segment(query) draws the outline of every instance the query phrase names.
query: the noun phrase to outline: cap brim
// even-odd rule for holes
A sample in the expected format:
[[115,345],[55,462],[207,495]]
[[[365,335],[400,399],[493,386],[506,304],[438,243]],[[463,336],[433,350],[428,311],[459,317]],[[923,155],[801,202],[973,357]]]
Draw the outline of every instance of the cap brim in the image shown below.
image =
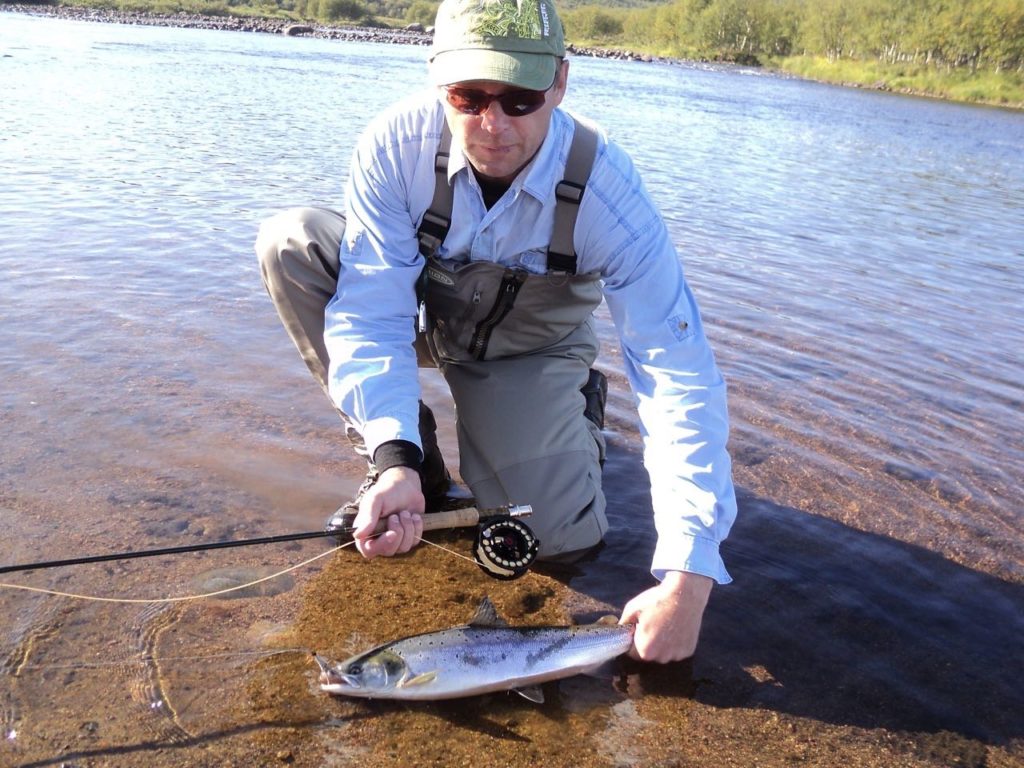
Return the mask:
[[556,68],[556,58],[548,54],[542,54],[475,49],[464,49],[438,53],[430,62],[430,78],[435,85],[450,85],[461,82],[482,81],[492,81],[504,83],[528,90],[546,90],[553,84]]

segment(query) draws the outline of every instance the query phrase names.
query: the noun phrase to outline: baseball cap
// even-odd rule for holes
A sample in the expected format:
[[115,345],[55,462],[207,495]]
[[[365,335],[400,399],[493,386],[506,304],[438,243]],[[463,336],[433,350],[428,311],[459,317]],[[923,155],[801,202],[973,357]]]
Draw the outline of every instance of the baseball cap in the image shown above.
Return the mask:
[[557,59],[565,56],[563,28],[554,6],[549,0],[443,0],[438,9],[429,64],[430,77],[434,84],[442,85],[479,80],[498,81],[529,90],[546,90],[554,81]]

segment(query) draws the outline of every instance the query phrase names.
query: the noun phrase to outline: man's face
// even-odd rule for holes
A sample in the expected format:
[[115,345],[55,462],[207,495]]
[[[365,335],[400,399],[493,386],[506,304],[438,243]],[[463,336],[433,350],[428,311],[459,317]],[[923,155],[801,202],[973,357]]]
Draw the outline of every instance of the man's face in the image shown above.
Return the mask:
[[[466,114],[454,109],[443,93],[441,99],[453,137],[453,145],[461,147],[469,161],[478,174],[492,180],[508,183],[531,161],[546,137],[552,112],[560,103],[565,93],[569,63],[564,61],[557,70],[554,83],[547,92],[543,106],[531,114],[513,117],[505,114],[499,102],[493,100],[484,111],[477,115]],[[520,89],[504,83],[489,81],[469,81],[458,83],[455,87],[480,91],[493,96]]]

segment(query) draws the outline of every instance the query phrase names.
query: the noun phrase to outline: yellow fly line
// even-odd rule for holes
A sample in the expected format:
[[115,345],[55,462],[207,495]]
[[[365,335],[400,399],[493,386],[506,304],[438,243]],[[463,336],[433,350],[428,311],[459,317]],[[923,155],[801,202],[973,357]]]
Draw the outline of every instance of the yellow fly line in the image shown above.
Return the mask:
[[[134,604],[162,604],[200,600],[246,589],[295,571],[354,544],[350,541],[309,558],[301,562],[274,573],[246,583],[206,593],[174,597],[154,598],[120,598],[79,594],[44,588],[0,582],[0,589],[18,590],[88,601],[111,603]],[[476,564],[473,559],[426,539],[421,539],[422,543],[428,544],[455,556]]]
[[275,573],[246,583],[215,591],[201,594],[161,598],[118,598],[78,594],[43,588],[0,582],[0,588],[12,589],[82,600],[111,603],[144,604],[160,604],[191,601],[214,597],[248,588],[276,578],[306,566],[318,560],[334,553],[352,544],[348,543],[335,547]]

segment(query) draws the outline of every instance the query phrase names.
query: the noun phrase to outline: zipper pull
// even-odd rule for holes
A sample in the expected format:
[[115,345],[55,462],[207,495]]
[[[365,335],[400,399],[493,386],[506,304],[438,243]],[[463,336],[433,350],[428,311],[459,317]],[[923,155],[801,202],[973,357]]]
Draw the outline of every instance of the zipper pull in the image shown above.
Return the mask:
[[419,303],[417,315],[417,325],[419,333],[425,333],[427,330],[427,312],[425,300]]

